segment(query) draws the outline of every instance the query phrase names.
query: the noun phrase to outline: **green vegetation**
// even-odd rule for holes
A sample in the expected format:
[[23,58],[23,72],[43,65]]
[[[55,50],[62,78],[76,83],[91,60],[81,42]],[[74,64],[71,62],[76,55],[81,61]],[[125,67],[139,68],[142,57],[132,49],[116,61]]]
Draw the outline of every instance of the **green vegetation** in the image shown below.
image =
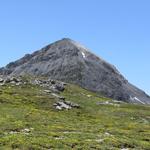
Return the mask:
[[[150,107],[148,106],[125,104],[126,103],[116,104],[110,99],[105,98],[74,85],[67,85],[65,91],[60,94],[70,101],[79,104],[81,108],[61,111],[55,110],[53,104],[56,100],[51,94],[45,93],[43,89],[40,87],[28,84],[29,85],[12,86],[8,84],[0,87],[0,150],[54,150],[96,150],[120,150],[124,148],[139,150],[150,150]],[[109,101],[115,104],[114,105],[104,104],[97,104],[100,102],[104,102]]]

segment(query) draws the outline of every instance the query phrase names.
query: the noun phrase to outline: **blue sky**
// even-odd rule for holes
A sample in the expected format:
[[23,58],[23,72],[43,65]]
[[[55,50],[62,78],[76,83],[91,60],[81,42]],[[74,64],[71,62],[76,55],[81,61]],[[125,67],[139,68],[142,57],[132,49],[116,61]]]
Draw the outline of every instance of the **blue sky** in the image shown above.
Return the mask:
[[13,61],[23,56],[24,54],[33,52],[48,44],[64,37],[68,37],[82,43],[92,51],[109,62],[115,65],[124,76],[132,83],[143,89],[150,94],[150,71],[149,67],[150,57],[150,1],[148,0],[21,0],[0,0],[0,66],[5,66],[8,62]]

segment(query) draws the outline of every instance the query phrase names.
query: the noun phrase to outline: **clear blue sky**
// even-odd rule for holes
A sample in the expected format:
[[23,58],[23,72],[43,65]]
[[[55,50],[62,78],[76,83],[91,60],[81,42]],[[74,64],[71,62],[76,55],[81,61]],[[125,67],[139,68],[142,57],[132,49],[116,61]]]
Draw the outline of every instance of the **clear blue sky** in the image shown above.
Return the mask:
[[33,52],[48,44],[64,37],[68,37],[78,41],[83,44],[97,54],[116,66],[125,77],[131,82],[144,90],[150,94],[150,22],[150,0],[0,0],[0,66],[4,66],[9,62],[17,59],[23,56],[24,54]]

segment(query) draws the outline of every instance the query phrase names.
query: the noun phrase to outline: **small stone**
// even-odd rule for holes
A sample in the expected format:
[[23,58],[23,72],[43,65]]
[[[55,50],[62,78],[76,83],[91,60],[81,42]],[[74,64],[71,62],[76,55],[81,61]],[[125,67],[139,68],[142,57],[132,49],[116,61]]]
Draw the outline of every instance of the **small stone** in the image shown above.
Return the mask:
[[4,81],[4,83],[10,83],[11,80],[8,78],[7,77]]
[[0,83],[4,82],[4,79],[2,78],[0,78]]
[[50,90],[44,90],[44,92],[48,93],[52,93],[51,92]]
[[54,93],[52,93],[52,97],[53,96],[61,100],[65,100],[65,97],[60,96]]
[[58,110],[62,110],[62,107],[61,106],[57,106],[56,104],[56,109]]
[[56,84],[55,80],[51,80],[51,82],[50,80],[51,84]]
[[97,139],[96,142],[100,143],[104,141],[104,139]]
[[88,95],[86,96],[90,98],[91,96],[92,95]]
[[106,132],[105,131],[105,135],[108,136],[112,136],[110,133]]
[[15,131],[10,131],[9,134],[17,134],[19,132]]
[[19,82],[14,85],[18,86],[22,84],[23,83]]
[[14,81],[9,82],[12,84],[16,84],[16,82]]
[[97,105],[110,105],[118,107],[121,105],[119,104],[114,103],[107,101],[103,102],[97,102]]
[[63,84],[55,84],[54,87],[55,89],[61,92],[65,91],[63,90],[65,89]]
[[30,132],[30,129],[25,128],[23,131],[28,132]]
[[4,86],[6,84],[4,83],[0,83],[0,86]]

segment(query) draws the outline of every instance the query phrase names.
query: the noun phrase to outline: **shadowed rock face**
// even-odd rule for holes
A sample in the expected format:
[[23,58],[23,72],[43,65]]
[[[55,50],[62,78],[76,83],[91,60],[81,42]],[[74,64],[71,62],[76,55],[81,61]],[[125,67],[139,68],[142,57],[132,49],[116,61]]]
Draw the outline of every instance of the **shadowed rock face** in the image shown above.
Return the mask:
[[51,44],[32,54],[27,54],[22,58],[14,62],[10,63],[5,67],[0,69],[0,74],[13,76],[18,75],[25,75],[44,76],[63,81],[70,83],[74,83],[92,91],[98,92],[103,94],[108,97],[127,102],[133,103],[150,104],[150,97],[146,93],[129,83],[119,72],[114,66],[108,63],[102,59],[91,53],[89,50],[78,43],[70,39],[66,39],[66,38]]

